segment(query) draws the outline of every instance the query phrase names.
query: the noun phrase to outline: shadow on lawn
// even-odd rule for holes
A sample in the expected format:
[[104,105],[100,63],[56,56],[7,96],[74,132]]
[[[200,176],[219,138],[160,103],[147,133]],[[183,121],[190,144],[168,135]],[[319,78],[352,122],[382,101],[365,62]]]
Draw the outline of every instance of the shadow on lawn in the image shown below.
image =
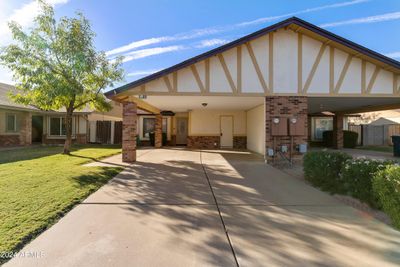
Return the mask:
[[[220,164],[216,161],[206,165],[206,170],[220,205],[227,229],[239,259],[243,264],[260,265],[267,257],[271,265],[283,266],[310,265],[340,265],[351,262],[353,250],[362,255],[367,255],[374,260],[384,260],[388,263],[397,264],[400,259],[400,234],[373,221],[361,220],[356,211],[346,207],[330,205],[322,206],[318,203],[311,205],[283,205],[273,200],[268,204],[262,201],[267,197],[259,183],[254,183],[253,178],[248,176],[248,168],[260,168],[263,177],[255,177],[259,179],[281,179],[281,177],[270,177],[268,167],[252,160],[248,165],[236,161],[237,157],[226,155],[222,155],[218,160],[227,160],[229,164]],[[189,246],[212,265],[226,265],[232,261],[225,256],[232,254],[226,254],[227,242],[208,183],[205,177],[202,166],[198,161],[167,159],[160,162],[150,162],[143,160],[128,168],[108,184],[109,190],[105,191],[111,203],[96,203],[100,204],[127,204],[118,207],[129,211],[133,217],[142,219],[143,223],[149,223],[148,227],[152,227],[152,221],[161,217],[166,227],[180,238],[187,240]],[[208,238],[189,242],[196,235],[209,234]],[[358,260],[367,264],[371,258]],[[298,197],[307,199],[309,196],[299,194]],[[268,193],[275,194],[273,189]],[[366,241],[365,236],[371,237]]]

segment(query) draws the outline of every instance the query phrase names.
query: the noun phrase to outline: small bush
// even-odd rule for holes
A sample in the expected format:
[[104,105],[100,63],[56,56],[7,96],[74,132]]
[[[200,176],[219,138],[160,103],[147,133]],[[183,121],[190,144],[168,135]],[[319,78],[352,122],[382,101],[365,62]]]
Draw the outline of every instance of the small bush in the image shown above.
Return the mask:
[[389,165],[383,170],[377,172],[373,179],[372,187],[373,191],[377,198],[384,212],[389,215],[393,223],[396,228],[400,229],[400,167],[397,165]]
[[342,167],[341,172],[341,176],[348,195],[350,195],[364,202],[369,204],[371,207],[378,208],[379,206],[377,199],[373,193],[372,188],[372,181],[375,173],[385,168],[385,167],[392,162],[386,161],[385,162],[371,159],[351,159],[346,161]]
[[[357,146],[358,134],[357,132],[343,130],[343,146],[346,148],[354,148]],[[326,147],[333,147],[333,131],[331,130],[327,131],[324,131],[323,134],[323,142]]]
[[343,181],[341,180],[340,173],[342,166],[347,160],[351,159],[351,156],[341,152],[323,151],[312,151],[307,153],[304,157],[304,161],[303,163],[305,179],[314,185],[326,191],[333,193],[344,193],[345,189]]

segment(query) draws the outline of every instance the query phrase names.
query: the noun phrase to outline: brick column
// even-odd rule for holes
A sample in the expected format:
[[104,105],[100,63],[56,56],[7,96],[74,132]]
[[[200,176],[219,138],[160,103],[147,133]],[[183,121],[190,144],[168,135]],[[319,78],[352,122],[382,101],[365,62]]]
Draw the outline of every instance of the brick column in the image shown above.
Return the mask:
[[[308,111],[308,104],[307,97],[301,96],[269,96],[265,98],[265,140],[266,154],[268,149],[269,148],[273,148],[273,136],[271,135],[271,131],[272,119],[275,117],[279,117],[284,119],[288,119],[292,117],[298,118],[298,123],[302,123],[302,127],[304,127],[304,135],[298,136],[294,136],[294,149],[297,145],[309,142],[308,141],[308,132],[307,127],[308,121],[307,117]],[[290,146],[290,136],[282,136],[280,137],[276,137],[276,147],[284,145]]]
[[132,102],[123,102],[123,108],[122,143],[122,158],[123,162],[136,162],[136,146],[137,124],[137,104]]
[[335,114],[334,118],[333,116],[333,144],[334,148],[339,149],[343,148],[343,115],[338,114]]
[[21,119],[20,132],[20,144],[23,145],[31,145],[32,143],[32,114],[28,112],[24,112]]
[[161,114],[157,114],[155,118],[155,148],[159,148],[162,147],[162,116]]

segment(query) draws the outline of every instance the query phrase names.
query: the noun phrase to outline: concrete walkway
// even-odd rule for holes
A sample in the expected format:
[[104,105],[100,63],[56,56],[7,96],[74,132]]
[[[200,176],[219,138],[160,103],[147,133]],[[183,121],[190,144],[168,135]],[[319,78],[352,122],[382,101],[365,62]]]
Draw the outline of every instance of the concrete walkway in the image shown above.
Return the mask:
[[264,163],[259,156],[246,152],[222,151],[192,151],[180,149],[160,149],[140,152],[138,162],[129,166],[115,178],[75,208],[56,224],[25,247],[22,251],[42,253],[42,257],[16,257],[5,266],[246,266],[398,266],[400,259],[400,233],[356,210],[340,203],[330,196],[311,187]]

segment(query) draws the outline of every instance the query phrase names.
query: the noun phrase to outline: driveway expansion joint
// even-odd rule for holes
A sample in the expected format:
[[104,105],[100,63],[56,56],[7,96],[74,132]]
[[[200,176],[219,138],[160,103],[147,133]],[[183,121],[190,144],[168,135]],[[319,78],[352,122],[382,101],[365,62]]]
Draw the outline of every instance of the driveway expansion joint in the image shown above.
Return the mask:
[[226,237],[233,255],[236,265],[238,267],[240,266],[235,252],[234,248],[227,229],[226,225],[222,216],[221,210],[220,210],[218,202],[213,189],[208,175],[205,167],[202,160],[202,152],[201,150],[199,151],[200,157],[200,163],[202,167],[204,174],[206,178],[215,203],[221,222],[225,232]]

